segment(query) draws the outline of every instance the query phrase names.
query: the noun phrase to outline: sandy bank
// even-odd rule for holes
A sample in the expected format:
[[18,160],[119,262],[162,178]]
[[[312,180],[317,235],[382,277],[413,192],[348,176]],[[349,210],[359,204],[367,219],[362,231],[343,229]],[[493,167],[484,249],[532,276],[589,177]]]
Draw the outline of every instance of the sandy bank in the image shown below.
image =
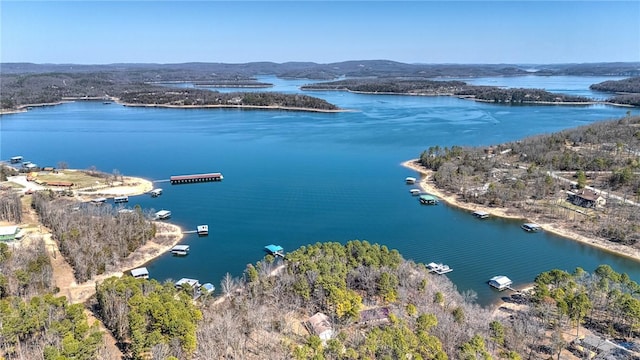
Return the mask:
[[123,196],[131,196],[140,195],[148,192],[153,189],[153,183],[149,180],[137,177],[132,177],[124,176],[122,181],[118,182],[111,186],[104,185],[104,186],[96,189],[92,189],[92,191],[88,191],[78,190],[78,196],[85,201],[89,201],[90,199],[102,196],[106,197]]
[[562,237],[582,243],[591,246],[596,247],[602,250],[640,262],[640,250],[627,246],[613,243],[604,239],[587,237],[574,231],[566,225],[556,223],[544,222],[539,218],[529,215],[525,216],[517,209],[491,207],[460,201],[457,194],[446,192],[438,188],[432,180],[433,171],[425,168],[420,165],[417,159],[413,159],[404,162],[400,165],[411,169],[423,175],[420,180],[419,185],[423,191],[434,195],[450,205],[471,211],[484,211],[489,213],[493,216],[516,219],[522,219],[525,221],[538,223],[546,231],[551,232]]

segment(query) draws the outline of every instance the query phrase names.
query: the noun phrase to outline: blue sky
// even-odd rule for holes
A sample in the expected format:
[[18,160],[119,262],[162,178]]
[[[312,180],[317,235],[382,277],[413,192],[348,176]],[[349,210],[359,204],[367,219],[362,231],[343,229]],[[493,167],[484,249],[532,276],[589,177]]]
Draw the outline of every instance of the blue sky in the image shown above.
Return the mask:
[[227,63],[307,61],[326,63],[353,60],[385,59],[409,63],[569,63],[628,61],[640,61],[640,1],[408,1],[167,1],[24,1],[0,0],[0,62],[15,62],[97,64],[114,63],[142,63],[219,62]]

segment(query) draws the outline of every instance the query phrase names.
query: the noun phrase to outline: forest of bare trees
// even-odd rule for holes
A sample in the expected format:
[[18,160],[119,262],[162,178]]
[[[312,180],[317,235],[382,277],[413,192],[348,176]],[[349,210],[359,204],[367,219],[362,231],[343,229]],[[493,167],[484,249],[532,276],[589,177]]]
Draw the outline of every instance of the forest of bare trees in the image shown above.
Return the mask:
[[79,206],[76,202],[58,197],[54,192],[42,191],[33,194],[32,205],[39,216],[41,222],[51,230],[53,238],[57,241],[61,253],[73,268],[75,277],[78,282],[84,282],[98,275],[114,269],[118,269],[119,262],[146,242],[155,236],[155,226],[139,207],[133,212],[120,213],[108,206],[97,205]]

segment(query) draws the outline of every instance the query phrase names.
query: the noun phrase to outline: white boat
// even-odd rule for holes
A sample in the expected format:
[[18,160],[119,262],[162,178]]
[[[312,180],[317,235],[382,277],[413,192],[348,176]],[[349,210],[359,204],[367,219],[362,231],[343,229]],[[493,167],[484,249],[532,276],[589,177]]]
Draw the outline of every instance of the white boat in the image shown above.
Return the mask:
[[155,213],[155,219],[157,220],[161,220],[168,219],[171,215],[171,211],[165,210],[161,210]]
[[415,184],[415,183],[417,179],[414,177],[406,177],[405,182],[408,184]]
[[161,195],[162,193],[162,189],[158,188],[151,190],[150,193],[152,197],[157,197]]
[[124,203],[129,201],[128,196],[117,196],[119,197],[114,197],[114,203]]
[[450,272],[454,270],[448,266],[448,265],[440,263],[436,263],[432,262],[428,264],[427,263],[427,268],[430,272],[434,272],[438,274],[445,274]]
[[482,211],[475,211],[472,215],[480,219],[485,219],[489,217],[490,215],[489,213]]
[[420,189],[410,189],[410,193],[414,196],[416,196],[420,195]]
[[189,250],[189,246],[187,245],[176,245],[171,249],[171,253],[175,255],[185,256],[188,255]]

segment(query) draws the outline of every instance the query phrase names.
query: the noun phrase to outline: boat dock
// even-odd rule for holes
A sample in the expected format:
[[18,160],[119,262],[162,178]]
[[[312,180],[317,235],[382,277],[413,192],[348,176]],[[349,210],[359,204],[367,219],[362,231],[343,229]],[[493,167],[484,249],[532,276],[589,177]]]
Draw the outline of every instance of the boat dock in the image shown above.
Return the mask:
[[162,193],[162,189],[158,188],[157,188],[150,191],[150,195],[153,197],[157,197],[161,195]]
[[184,256],[188,255],[189,249],[189,245],[176,245],[171,249],[171,253],[174,255]]
[[277,256],[284,257],[284,248],[278,245],[271,244],[266,246],[265,247],[265,251],[266,251],[270,254],[277,257]]
[[180,175],[170,177],[170,181],[172,185],[179,184],[197,183],[202,182],[222,181],[224,176],[220,173],[206,173],[204,174]]
[[448,273],[453,271],[454,270],[447,265],[440,263],[436,263],[432,262],[426,265],[426,266],[429,272],[433,272],[440,275]]
[[208,225],[198,225],[196,230],[199,236],[207,236],[208,234]]
[[419,196],[419,200],[421,204],[428,205],[437,205],[438,203],[438,199],[432,195],[428,194],[423,194]]
[[168,219],[171,215],[171,211],[167,210],[161,210],[155,213],[155,219],[157,220],[161,220]]
[[487,212],[481,211],[475,211],[474,213],[473,211],[473,216],[474,216],[480,219],[485,219],[489,217],[491,215]]

